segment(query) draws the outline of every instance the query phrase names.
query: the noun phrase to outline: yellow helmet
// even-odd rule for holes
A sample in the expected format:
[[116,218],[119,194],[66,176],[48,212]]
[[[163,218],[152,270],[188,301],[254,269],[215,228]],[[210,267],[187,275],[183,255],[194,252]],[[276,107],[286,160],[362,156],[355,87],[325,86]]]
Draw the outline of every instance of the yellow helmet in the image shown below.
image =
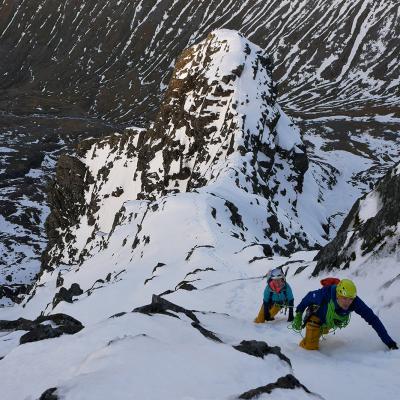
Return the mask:
[[357,292],[355,284],[351,280],[347,279],[342,279],[338,284],[336,288],[336,295],[339,296],[353,299],[357,296]]

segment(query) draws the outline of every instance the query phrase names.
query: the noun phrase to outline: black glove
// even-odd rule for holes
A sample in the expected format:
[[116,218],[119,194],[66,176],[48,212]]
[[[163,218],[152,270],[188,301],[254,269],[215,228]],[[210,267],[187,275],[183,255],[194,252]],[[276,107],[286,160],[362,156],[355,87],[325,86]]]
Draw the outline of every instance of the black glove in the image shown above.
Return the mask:
[[264,306],[264,315],[265,321],[273,321],[274,319],[275,318],[271,317],[269,311],[272,305],[272,303],[270,302],[265,302],[265,301],[263,302]]
[[398,349],[398,346],[396,342],[393,342],[389,345],[388,346],[390,350],[394,350]]
[[289,309],[288,316],[288,320],[287,320],[288,322],[292,322],[294,318],[293,312],[294,306],[294,300],[292,300],[288,302]]

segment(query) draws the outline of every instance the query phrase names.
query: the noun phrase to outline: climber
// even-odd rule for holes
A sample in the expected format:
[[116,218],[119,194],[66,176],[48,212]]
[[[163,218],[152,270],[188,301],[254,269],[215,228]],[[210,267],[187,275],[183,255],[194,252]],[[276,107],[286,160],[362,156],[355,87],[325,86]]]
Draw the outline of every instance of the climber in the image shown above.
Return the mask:
[[258,315],[254,321],[256,323],[261,323],[274,320],[275,315],[283,308],[289,308],[288,317],[289,322],[293,321],[293,317],[294,297],[290,286],[286,281],[283,271],[279,268],[275,268],[267,274],[267,284],[264,293],[263,303],[258,314]]
[[[373,327],[383,342],[387,345],[389,349],[398,349],[398,346],[388,334],[384,326],[378,317],[357,295],[356,286],[351,280],[347,279],[340,280],[336,279],[337,284],[329,284],[317,290],[309,292],[302,300],[296,309],[296,314],[292,324],[292,328],[297,331],[301,331],[305,324],[306,330],[306,335],[299,344],[303,348],[309,350],[318,350],[320,336],[332,330],[346,327],[350,320],[350,314],[353,311],[360,315],[365,321]],[[306,311],[304,322],[302,316],[305,309]],[[327,278],[325,281],[328,281],[336,278]],[[321,283],[324,285],[324,279]]]

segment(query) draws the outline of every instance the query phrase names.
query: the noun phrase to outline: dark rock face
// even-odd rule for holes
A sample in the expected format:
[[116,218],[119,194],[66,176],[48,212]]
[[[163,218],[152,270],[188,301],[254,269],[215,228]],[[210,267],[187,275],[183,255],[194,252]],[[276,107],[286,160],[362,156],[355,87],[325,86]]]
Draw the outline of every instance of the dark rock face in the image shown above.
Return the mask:
[[53,301],[53,309],[59,302],[64,301],[70,303],[74,302],[73,301],[73,297],[75,296],[79,296],[84,293],[83,292],[83,291],[77,283],[73,283],[70,288],[71,289],[66,289],[65,287],[61,287],[58,293],[54,296]]
[[[357,246],[360,245],[361,255],[373,254],[377,257],[381,254],[393,253],[399,249],[399,234],[397,227],[400,220],[400,172],[399,174],[400,164],[397,164],[378,182],[375,189],[356,201],[334,239],[317,254],[316,259],[318,263],[313,273],[314,277],[323,271],[329,271],[335,268],[348,268],[352,262],[356,260],[357,254]],[[373,210],[371,215],[366,214],[367,209]]]
[[56,337],[61,336],[62,332],[54,329],[49,325],[38,325],[33,328],[27,333],[23,335],[20,339],[20,344],[28,343]]
[[193,285],[190,283],[186,281],[182,281],[176,286],[175,290],[176,290],[180,289],[189,291],[196,290],[198,289]]
[[11,321],[5,320],[1,320],[0,323],[0,331],[6,331],[27,330],[31,330],[35,326],[35,322],[23,318],[19,318],[18,320]]
[[[46,229],[48,240],[48,246],[50,247],[58,243],[60,239],[59,229],[65,230],[68,237],[68,228],[78,223],[82,210],[80,209],[83,205],[85,201],[84,192],[85,194],[85,183],[84,178],[90,172],[86,170],[85,165],[77,158],[66,155],[62,155],[58,160],[55,180],[49,188],[49,202],[53,211],[46,220]],[[48,269],[49,260],[46,251],[43,255],[42,262],[43,269]],[[79,207],[71,207],[72,204]]]
[[48,389],[43,393],[42,394],[38,400],[59,400],[59,398],[57,394],[57,388],[51,388],[49,389]]
[[191,325],[196,329],[205,337],[219,343],[223,343],[221,339],[214,333],[206,329],[202,326],[201,327],[200,323],[193,322]]
[[24,296],[28,293],[32,287],[32,285],[21,284],[19,285],[0,285],[0,299],[4,297],[9,299],[15,303],[19,303],[23,300]]
[[291,362],[286,356],[281,353],[281,349],[278,346],[270,347],[267,343],[253,340],[249,341],[244,340],[238,345],[233,347],[237,350],[248,354],[257,357],[264,358],[265,355],[272,354],[278,356],[282,360],[286,362],[291,366]]
[[[0,331],[14,331],[18,330],[29,331],[20,338],[20,344],[58,337],[65,333],[68,334],[74,334],[82,330],[84,326],[77,320],[65,314],[57,314],[46,316],[41,316],[32,321],[21,318],[14,321],[10,321],[4,320],[0,321]],[[49,322],[56,326],[54,327],[49,324],[45,324],[45,322]]]
[[284,377],[279,378],[275,383],[269,384],[246,392],[242,394],[237,398],[242,399],[247,399],[247,400],[256,398],[265,393],[270,395],[274,389],[303,389],[307,393],[312,393],[303,385],[293,376],[294,375],[289,374]]

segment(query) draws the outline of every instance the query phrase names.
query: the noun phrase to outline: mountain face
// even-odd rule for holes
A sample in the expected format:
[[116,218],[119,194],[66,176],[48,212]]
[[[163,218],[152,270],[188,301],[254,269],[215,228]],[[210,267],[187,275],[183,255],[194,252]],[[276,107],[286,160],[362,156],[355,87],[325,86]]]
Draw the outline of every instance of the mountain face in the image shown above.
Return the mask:
[[[55,171],[55,160],[62,152],[70,154],[81,139],[108,135],[113,132],[122,133],[127,125],[147,127],[157,114],[172,74],[176,59],[184,49],[205,38],[211,30],[222,27],[239,30],[274,58],[274,80],[279,83],[280,103],[289,114],[298,118],[297,123],[307,138],[305,142],[323,150],[314,156],[312,148],[308,148],[309,157],[314,158],[329,175],[325,183],[325,174],[319,178],[321,186],[337,181],[347,174],[331,155],[344,152],[364,158],[364,170],[357,168],[345,179],[358,189],[342,205],[342,211],[330,206],[328,226],[333,233],[343,220],[345,211],[370,183],[374,183],[398,158],[398,147],[399,5],[393,0],[387,2],[342,0],[335,3],[324,1],[254,1],[245,3],[233,0],[223,4],[219,2],[113,0],[103,4],[91,0],[79,3],[44,0],[37,4],[26,0],[4,0],[0,9],[0,54],[3,61],[0,65],[0,150],[0,218],[2,229],[0,236],[0,284],[30,283],[39,271],[41,253],[46,246],[44,223],[49,211],[46,186]],[[317,136],[326,142],[324,146],[314,143]],[[375,155],[383,145],[388,150]]]
[[[210,206],[210,213],[217,224],[219,208],[231,215],[232,233],[238,240],[262,246],[267,254],[279,253],[288,254],[297,249],[305,249],[323,242],[325,220],[321,213],[309,216],[306,211],[307,207],[318,209],[317,199],[303,193],[304,183],[311,186],[313,179],[307,173],[309,160],[299,131],[277,105],[269,58],[264,58],[262,50],[233,31],[221,30],[212,33],[202,42],[184,51],[178,60],[164,100],[152,128],[148,130],[133,130],[98,141],[86,141],[79,146],[76,157],[65,156],[60,159],[57,169],[56,180],[50,193],[52,212],[47,222],[49,242],[48,250],[43,259],[43,267],[47,269],[60,263],[68,264],[80,262],[127,217],[125,201],[143,200],[148,202],[148,212],[156,211],[158,206],[151,203],[163,196],[184,192],[199,192],[214,196],[219,206]],[[255,201],[250,200],[259,230],[252,232],[245,217],[248,205],[243,208],[242,199],[253,196]]]
[[103,4],[93,0],[83,2],[42,0],[39,5],[26,0],[4,0],[0,11],[1,55],[3,62],[0,67],[1,111],[18,114],[89,115],[116,121],[147,121],[153,119],[161,100],[160,94],[169,82],[174,61],[185,48],[201,40],[213,29],[224,28],[238,30],[276,59],[275,79],[281,82],[282,105],[288,110],[298,113],[334,115],[340,114],[371,115],[398,112],[399,55],[399,3],[394,0],[384,1],[341,0],[334,3],[322,0],[305,1],[254,1],[245,3],[235,0],[222,4],[214,0],[207,2],[169,0],[165,1],[113,0]]
[[400,167],[397,163],[378,183],[375,189],[358,199],[340,228],[336,237],[319,252],[316,258],[318,262],[313,274],[317,276],[321,271],[332,270],[336,268],[345,269],[353,265],[361,265],[369,259],[382,259],[391,255],[399,254],[399,232],[400,215],[399,211],[400,191]]

